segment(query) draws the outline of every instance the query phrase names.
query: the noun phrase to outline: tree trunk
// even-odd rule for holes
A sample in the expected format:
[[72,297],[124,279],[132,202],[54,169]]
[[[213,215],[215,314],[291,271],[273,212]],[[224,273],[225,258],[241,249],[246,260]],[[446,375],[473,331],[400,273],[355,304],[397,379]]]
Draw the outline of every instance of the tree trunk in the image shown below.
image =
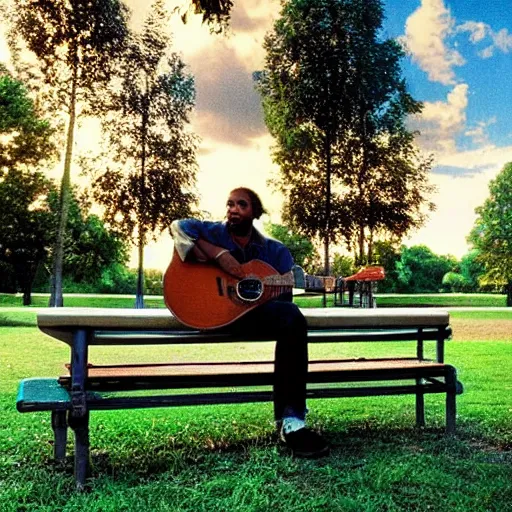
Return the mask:
[[368,241],[368,249],[367,264],[372,266],[373,262],[373,231],[371,228],[370,231]]
[[135,308],[140,309],[144,308],[144,294],[143,296],[144,288],[144,282],[143,259],[143,252],[144,246],[143,235],[139,235],[138,254],[138,263],[137,284],[136,295]]
[[13,265],[14,269],[15,279],[17,283],[17,288],[20,289],[23,295],[22,298],[22,302],[23,306],[30,306],[32,302],[31,299],[31,294],[32,286],[35,275],[35,270],[34,265],[29,262],[20,261]]
[[76,64],[73,69],[69,113],[69,120],[67,133],[66,148],[63,176],[61,182],[59,212],[59,221],[56,242],[55,240],[53,259],[53,272],[51,280],[50,297],[49,307],[63,307],[62,280],[63,261],[64,245],[64,238],[67,226],[67,221],[71,192],[71,166],[74,138],[74,130],[76,119],[76,104],[77,76],[78,70]]
[[359,225],[358,242],[358,254],[357,258],[356,263],[357,266],[361,266],[365,264],[365,246],[364,227],[362,223]]
[[146,74],[146,92],[144,100],[145,105],[142,113],[141,134],[141,142],[142,146],[141,157],[141,167],[139,191],[138,233],[138,273],[135,308],[140,309],[144,308],[144,280],[143,253],[145,238],[144,220],[143,216],[145,205],[145,195],[146,191],[145,182],[145,173],[146,147],[147,129],[149,114],[149,89],[148,78]]
[[331,223],[331,168],[332,164],[331,159],[331,148],[330,133],[327,129],[326,140],[326,191],[326,200],[325,211],[326,219],[325,228],[326,230],[324,238],[324,276],[330,276],[329,247]]
[[508,307],[512,307],[512,280],[509,280],[507,286],[507,293],[506,306]]

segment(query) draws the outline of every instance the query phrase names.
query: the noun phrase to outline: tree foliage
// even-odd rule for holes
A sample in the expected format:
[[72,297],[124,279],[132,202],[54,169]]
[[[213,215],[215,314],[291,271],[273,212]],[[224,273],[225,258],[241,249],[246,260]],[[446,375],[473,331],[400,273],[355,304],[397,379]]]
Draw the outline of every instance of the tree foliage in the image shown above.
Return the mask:
[[289,249],[295,263],[297,265],[308,271],[315,261],[317,256],[315,247],[311,241],[306,237],[293,231],[285,225],[266,223],[265,228],[266,232],[272,237],[280,241]]
[[335,253],[333,259],[331,270],[331,275],[338,277],[348,277],[354,274],[356,270],[355,269],[354,262],[353,258],[344,254]]
[[22,82],[14,78],[6,72],[0,73],[0,136],[0,168],[9,168],[25,166],[38,166],[44,161],[52,158],[55,154],[55,149],[52,138],[53,132],[49,122],[41,117]]
[[460,263],[460,272],[466,282],[466,291],[471,292],[476,292],[480,290],[480,279],[485,273],[485,266],[479,257],[479,250],[473,249],[462,257]]
[[485,273],[484,278],[488,281],[500,283],[507,288],[507,306],[512,306],[512,163],[507,163],[501,171],[489,185],[489,196],[481,207],[476,208],[477,218],[468,239],[479,252],[478,259],[485,265]]
[[373,260],[372,247],[374,237],[380,233],[390,233],[400,238],[410,229],[421,224],[424,219],[421,208],[431,190],[426,178],[432,162],[420,155],[414,144],[414,136],[405,126],[406,116],[420,112],[422,105],[411,97],[401,76],[400,62],[404,52],[394,40],[380,40],[378,36],[383,17],[382,1],[378,0],[293,0],[284,3],[280,17],[265,40],[266,59],[264,71],[258,75],[258,87],[262,95],[266,123],[275,140],[274,159],[280,166],[278,185],[287,197],[284,214],[288,223],[308,236],[323,239],[327,272],[329,244],[343,239],[358,249],[357,265]]
[[189,3],[185,9],[181,8],[181,17],[183,22],[187,23],[189,13],[202,16],[203,23],[207,23],[210,27],[212,31],[218,33],[226,31],[230,21],[231,11],[233,4],[232,0],[189,0]]
[[52,242],[53,226],[54,219],[46,201],[51,185],[49,181],[45,179],[42,173],[37,171],[32,172],[15,168],[0,170],[0,260],[10,265],[13,270],[15,279],[23,293],[23,303],[28,306],[31,302],[31,290],[33,281],[39,265],[46,259]]
[[418,293],[441,292],[442,281],[445,274],[454,270],[457,266],[458,262],[453,256],[436,255],[427,247],[423,245],[408,247],[402,246],[400,259],[396,264],[398,281],[397,292]]
[[51,185],[39,169],[44,164],[50,162],[54,155],[53,132],[48,122],[41,117],[23,84],[4,70],[0,76],[0,260],[10,267],[4,267],[4,274],[13,269],[14,278],[23,292],[23,304],[30,304],[32,282],[39,265],[47,256],[53,226],[51,214],[45,200]]
[[[104,272],[117,264],[125,266],[128,261],[128,245],[121,234],[106,226],[97,215],[88,213],[91,205],[79,198],[75,188],[71,196],[64,248],[63,275],[76,283],[94,283],[99,280]],[[58,216],[59,197],[55,192],[51,192],[48,197],[48,203],[56,221]]]
[[185,65],[178,54],[169,52],[169,39],[164,30],[168,18],[161,1],[156,1],[141,33],[134,33],[130,35],[115,78],[111,83],[107,107],[109,113],[104,123],[111,152],[118,166],[111,166],[94,180],[94,198],[105,207],[105,217],[108,222],[136,242],[139,248],[139,280],[136,305],[142,306],[143,274],[143,248],[149,236],[168,228],[173,220],[190,215],[197,198],[194,192],[196,173],[196,139],[188,130],[189,116],[195,104],[195,93],[193,77],[186,72]]
[[63,305],[62,294],[62,277],[63,247],[71,190],[71,171],[74,136],[78,105],[89,106],[110,76],[110,71],[118,53],[123,46],[127,31],[126,25],[128,12],[123,2],[116,0],[91,0],[87,2],[80,0],[15,0],[11,26],[11,46],[15,48],[15,42],[21,38],[37,58],[44,81],[50,87],[54,97],[54,103],[58,103],[67,117],[67,127],[63,174],[60,191],[59,225],[54,252],[54,264],[51,305]]

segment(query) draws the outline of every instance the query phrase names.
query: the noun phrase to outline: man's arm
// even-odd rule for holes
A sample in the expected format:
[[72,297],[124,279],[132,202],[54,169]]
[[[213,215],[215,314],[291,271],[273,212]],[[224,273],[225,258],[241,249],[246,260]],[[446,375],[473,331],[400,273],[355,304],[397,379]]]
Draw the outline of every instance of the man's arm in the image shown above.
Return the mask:
[[181,221],[174,221],[171,225],[171,232],[174,242],[176,250],[183,261],[210,262],[214,262],[224,271],[240,279],[246,277],[239,262],[224,248],[207,241],[199,236],[196,240],[184,230]]

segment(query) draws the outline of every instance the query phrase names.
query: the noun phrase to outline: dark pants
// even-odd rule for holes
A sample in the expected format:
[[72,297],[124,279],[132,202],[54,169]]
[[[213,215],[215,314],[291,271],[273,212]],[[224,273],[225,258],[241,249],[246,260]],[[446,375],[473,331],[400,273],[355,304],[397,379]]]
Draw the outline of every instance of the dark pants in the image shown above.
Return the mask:
[[280,420],[286,416],[293,416],[301,419],[305,419],[306,407],[306,383],[308,363],[307,334],[307,322],[297,306],[290,302],[274,300],[257,307],[249,312],[230,326],[230,331],[256,340],[259,336],[271,337],[276,340],[274,382],[273,386],[275,419]]

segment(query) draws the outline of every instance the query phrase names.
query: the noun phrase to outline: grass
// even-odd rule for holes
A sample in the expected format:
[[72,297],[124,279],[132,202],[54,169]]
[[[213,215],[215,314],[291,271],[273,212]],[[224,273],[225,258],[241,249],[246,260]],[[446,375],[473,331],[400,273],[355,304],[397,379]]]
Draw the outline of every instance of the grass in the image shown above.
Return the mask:
[[[495,294],[450,294],[427,294],[407,295],[389,294],[377,295],[377,307],[506,307],[506,296]],[[87,296],[70,294],[64,296],[64,306],[69,307],[101,307],[134,308],[135,298],[129,296],[99,295],[91,295]],[[322,307],[322,298],[319,294],[310,296],[296,296],[293,300],[301,307]],[[2,307],[22,307],[22,296],[18,294],[0,294],[0,312]],[[165,308],[162,297],[148,295],[145,299],[145,307],[152,308]],[[32,305],[25,309],[48,307],[48,295],[37,295],[32,296]],[[327,305],[332,307],[334,299],[333,295],[327,295]]]
[[[332,445],[332,456],[318,461],[293,460],[284,453],[273,430],[271,404],[253,404],[94,412],[91,419],[91,442],[93,475],[88,493],[75,493],[70,459],[58,467],[52,461],[52,436],[47,413],[19,414],[14,408],[17,383],[24,377],[58,375],[69,356],[69,347],[39,333],[35,327],[0,326],[0,511],[175,511],[428,511],[509,511],[512,500],[512,337],[495,334],[497,324],[504,334],[512,332],[512,315],[506,310],[498,312],[483,311],[453,312],[454,339],[447,344],[446,359],[457,367],[465,392],[458,399],[458,435],[451,439],[443,435],[443,397],[426,396],[427,428],[418,432],[414,427],[414,402],[412,397],[390,397],[320,400],[309,403],[311,424],[322,431]],[[142,349],[135,347],[103,347],[91,347],[92,360],[138,360]],[[144,348],[144,358],[152,360],[186,357],[176,348],[157,346]],[[405,344],[365,344],[365,349],[374,354]],[[182,349],[202,359],[204,347],[194,345]],[[268,344],[251,344],[250,351],[269,350]],[[474,340],[475,325],[481,334]],[[358,344],[350,344],[352,351],[359,350]],[[18,311],[5,314],[19,315]]]

